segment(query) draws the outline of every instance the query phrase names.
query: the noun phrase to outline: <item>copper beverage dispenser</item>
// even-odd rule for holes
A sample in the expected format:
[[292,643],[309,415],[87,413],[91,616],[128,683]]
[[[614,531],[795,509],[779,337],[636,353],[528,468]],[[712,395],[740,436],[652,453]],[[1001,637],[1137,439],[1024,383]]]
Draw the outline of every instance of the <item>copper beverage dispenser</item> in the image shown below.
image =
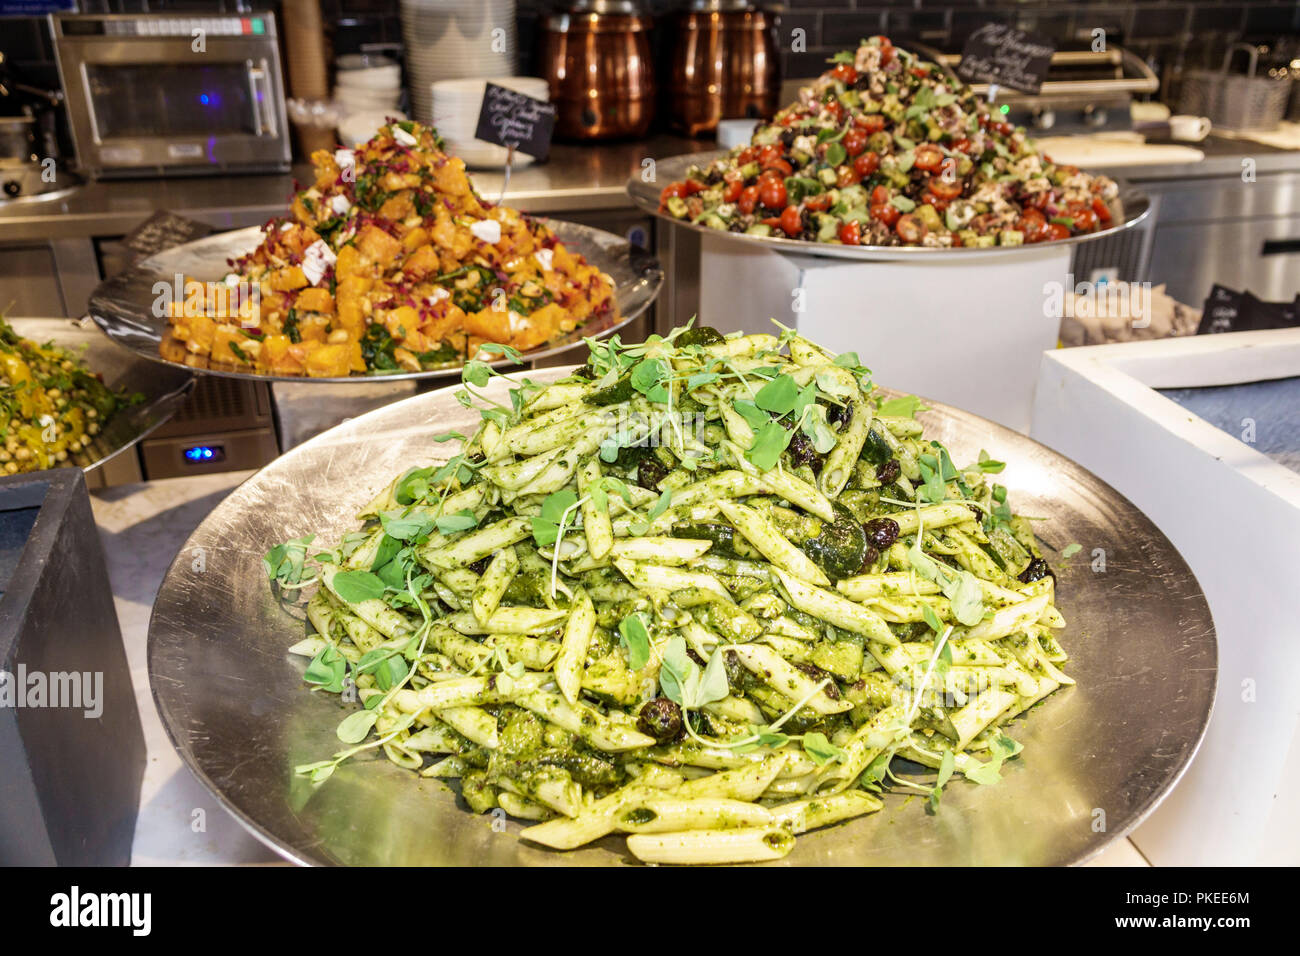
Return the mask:
[[556,135],[563,138],[585,140],[643,136],[649,128],[654,112],[655,90],[649,38],[651,22],[632,0],[577,0],[569,8],[548,16],[543,31],[541,68],[550,85],[551,100],[557,106]]
[[692,136],[714,131],[721,119],[757,118],[770,115],[778,108],[780,82],[776,14],[754,7],[743,0],[692,0],[687,9],[678,15],[669,89],[672,124]]

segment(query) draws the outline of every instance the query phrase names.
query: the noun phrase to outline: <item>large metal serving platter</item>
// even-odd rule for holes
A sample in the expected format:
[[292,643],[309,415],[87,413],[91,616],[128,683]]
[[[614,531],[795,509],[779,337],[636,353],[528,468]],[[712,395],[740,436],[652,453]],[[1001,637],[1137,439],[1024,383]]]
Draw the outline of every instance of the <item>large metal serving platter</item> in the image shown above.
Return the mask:
[[[460,374],[461,364],[418,372],[403,372],[328,378],[254,373],[185,353],[184,346],[169,335],[166,317],[155,315],[156,283],[174,284],[178,274],[203,281],[218,281],[230,272],[229,261],[256,249],[264,233],[258,226],[218,234],[180,245],[150,257],[101,283],[90,296],[87,312],[109,338],[143,358],[177,368],[244,380],[331,383],[364,382],[451,378]],[[603,338],[630,323],[652,304],[662,285],[663,273],[654,257],[618,236],[590,226],[557,220],[541,219],[565,245],[583,254],[589,262],[610,276],[614,283],[616,309],[606,316],[596,317],[543,347],[523,353],[523,361],[530,362],[552,356],[578,345],[584,337]],[[513,364],[507,359],[488,363],[502,367]]]
[[80,466],[89,473],[134,445],[173,416],[195,385],[190,370],[168,368],[142,360],[108,342],[88,319],[24,318],[8,319],[11,327],[21,336],[38,344],[51,342],[81,357],[89,371],[99,373],[110,388],[144,395],[142,403],[121,408],[108,420],[86,449],[66,464]]
[[705,166],[729,151],[720,150],[676,156],[656,161],[655,182],[644,182],[639,175],[632,176],[627,183],[627,192],[640,209],[678,227],[693,230],[707,235],[788,254],[873,261],[910,261],[969,260],[980,257],[1005,258],[1051,248],[1093,241],[1134,227],[1149,215],[1151,207],[1148,197],[1134,186],[1121,181],[1118,195],[1108,204],[1112,214],[1112,224],[1109,228],[1060,240],[1019,246],[981,248],[967,247],[948,248],[913,246],[846,245],[768,236],[755,236],[715,229],[676,218],[660,209],[660,192],[670,183],[683,180],[689,167],[693,165]]
[[[345,713],[336,696],[311,693],[301,679],[306,662],[285,653],[306,631],[302,606],[281,606],[272,595],[262,564],[263,552],[285,539],[317,531],[322,548],[357,526],[353,515],[398,472],[451,454],[431,436],[452,428],[470,429],[476,420],[445,389],[398,402],[331,429],[287,453],[244,483],[211,512],[183,547],[161,586],[149,625],[148,666],[155,702],[179,754],[218,799],[257,836],[292,861],[307,864],[617,865],[632,862],[620,836],[562,854],[520,841],[516,820],[494,830],[492,818],[470,814],[450,787],[399,768],[372,752],[345,764],[321,786],[294,775],[293,766],[324,758],[341,748],[333,732]],[[921,416],[929,436],[944,441],[959,461],[974,460],[982,448],[1008,465],[1004,476],[1017,512],[1044,518],[1035,526],[1058,577],[1058,604],[1069,625],[1062,638],[1077,687],[1061,689],[1011,726],[1024,748],[995,787],[950,783],[937,816],[926,813],[925,800],[889,795],[881,813],[801,836],[783,864],[1070,864],[1084,861],[1137,825],[1179,779],[1201,743],[1216,687],[1216,635],[1206,600],[1187,565],[1160,531],[1118,492],[1079,466],[1026,437],[965,412],[933,403]],[[1076,541],[1084,549],[1067,561],[1058,552]],[[539,381],[565,374],[557,368],[534,374]],[[191,557],[205,552],[200,572]]]

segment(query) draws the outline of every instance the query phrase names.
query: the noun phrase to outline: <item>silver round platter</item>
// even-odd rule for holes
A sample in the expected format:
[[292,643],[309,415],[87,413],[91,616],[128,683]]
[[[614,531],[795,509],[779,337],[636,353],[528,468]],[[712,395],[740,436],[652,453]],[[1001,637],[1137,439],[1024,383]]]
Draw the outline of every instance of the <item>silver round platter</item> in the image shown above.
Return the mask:
[[145,361],[115,346],[103,337],[89,319],[43,318],[11,318],[7,323],[22,337],[40,345],[52,343],[79,357],[90,372],[98,375],[110,389],[140,396],[140,401],[121,406],[103,425],[98,435],[92,437],[86,448],[66,464],[79,466],[89,473],[133,446],[167,421],[175,414],[194,386],[194,379],[190,370],[164,367],[156,363]]
[[638,208],[668,223],[713,237],[788,254],[870,261],[912,261],[969,260],[982,257],[1001,259],[1048,249],[1094,241],[1126,231],[1138,225],[1151,213],[1151,203],[1147,196],[1131,184],[1120,182],[1118,195],[1108,203],[1113,222],[1108,228],[1059,240],[1018,246],[970,247],[946,247],[851,245],[829,242],[817,242],[774,236],[758,236],[712,228],[672,216],[660,207],[660,193],[666,185],[683,180],[691,166],[706,166],[729,151],[720,150],[676,156],[656,161],[654,182],[644,182],[639,174],[632,176],[627,183],[627,192]]
[[[459,375],[463,362],[417,372],[378,373],[345,377],[315,377],[256,373],[190,356],[178,361],[170,357],[185,350],[168,335],[167,317],[156,314],[156,283],[175,284],[178,274],[205,282],[222,280],[230,271],[230,261],[255,249],[264,235],[258,226],[213,235],[163,251],[102,282],[92,294],[86,311],[107,337],[144,359],[193,372],[247,380],[333,383],[391,381],[414,379],[445,379]],[[578,252],[613,280],[615,308],[607,315],[594,317],[545,346],[522,353],[523,362],[531,362],[559,354],[580,344],[583,338],[604,338],[633,321],[653,303],[663,282],[663,273],[654,257],[618,236],[587,225],[540,218],[566,246]],[[503,368],[513,363],[500,357],[487,363]],[[173,347],[163,356],[164,340]]]
[[[450,387],[398,402],[337,426],[293,449],[246,481],[210,513],[182,548],[159,589],[149,629],[148,667],[156,708],[181,757],[224,806],[260,839],[294,863],[368,865],[620,865],[632,863],[621,838],[610,837],[564,854],[520,840],[521,822],[468,813],[454,788],[401,769],[373,751],[345,763],[322,785],[294,774],[294,766],[322,759],[338,749],[335,729],[344,713],[336,696],[313,694],[301,680],[306,662],[286,652],[308,632],[302,603],[282,604],[269,587],[261,556],[275,543],[313,532],[322,548],[358,526],[354,515],[399,472],[455,454],[432,436],[452,429],[473,430],[478,414],[459,405]],[[933,816],[922,799],[889,794],[880,813],[800,836],[792,854],[774,865],[1040,865],[1081,863],[1132,830],[1174,786],[1195,754],[1208,722],[1216,685],[1217,651],[1211,612],[1193,574],[1165,536],[1130,502],[1087,470],[1016,432],[936,402],[919,415],[929,437],[942,441],[959,461],[974,460],[982,448],[1007,464],[1005,477],[1016,512],[1037,517],[1035,528],[1057,577],[1057,604],[1068,624],[1060,639],[1071,657],[1064,668],[1077,682],[1042,701],[1007,729],[1025,748],[994,787],[954,781]],[[527,373],[535,381],[550,381],[570,371],[564,367]],[[504,399],[505,379],[491,381],[487,394]],[[1072,559],[1060,554],[1073,542],[1083,547]]]

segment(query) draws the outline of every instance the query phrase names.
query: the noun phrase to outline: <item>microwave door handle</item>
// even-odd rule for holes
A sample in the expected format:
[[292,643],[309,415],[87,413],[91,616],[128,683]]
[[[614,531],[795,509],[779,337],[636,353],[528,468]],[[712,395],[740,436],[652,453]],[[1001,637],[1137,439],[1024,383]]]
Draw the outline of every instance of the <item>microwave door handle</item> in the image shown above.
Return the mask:
[[254,106],[254,114],[257,124],[256,136],[276,135],[274,115],[271,105],[272,92],[270,86],[270,77],[264,60],[255,65],[251,60],[247,61],[250,92]]

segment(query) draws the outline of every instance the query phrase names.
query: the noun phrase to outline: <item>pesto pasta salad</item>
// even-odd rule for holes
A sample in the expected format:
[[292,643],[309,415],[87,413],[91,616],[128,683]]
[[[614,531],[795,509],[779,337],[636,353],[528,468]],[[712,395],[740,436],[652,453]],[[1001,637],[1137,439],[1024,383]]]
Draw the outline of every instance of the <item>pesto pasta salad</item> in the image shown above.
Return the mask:
[[306,607],[315,633],[290,649],[308,660],[304,679],[315,691],[341,694],[356,704],[337,728],[340,750],[295,770],[321,783],[346,759],[370,749],[423,777],[456,778],[468,809],[528,820],[522,839],[563,851],[621,832],[633,857],[649,863],[734,863],[780,859],[803,832],[877,811],[886,793],[919,793],[936,808],[951,777],[991,786],[1021,747],[1006,732],[1008,722],[1072,679],[1063,673],[1054,580],[1025,518],[1012,514],[993,457],[958,465],[943,445],[923,438],[916,397],[884,399],[855,353],[832,354],[794,333],[731,335],[693,326],[637,345],[590,341],[586,366],[545,386],[469,362],[457,398],[482,416],[474,433],[436,435],[454,455],[436,464],[413,462],[358,515],[359,527],[330,550],[316,550],[310,536],[279,544],[265,558],[273,588],[292,593],[318,584]]

